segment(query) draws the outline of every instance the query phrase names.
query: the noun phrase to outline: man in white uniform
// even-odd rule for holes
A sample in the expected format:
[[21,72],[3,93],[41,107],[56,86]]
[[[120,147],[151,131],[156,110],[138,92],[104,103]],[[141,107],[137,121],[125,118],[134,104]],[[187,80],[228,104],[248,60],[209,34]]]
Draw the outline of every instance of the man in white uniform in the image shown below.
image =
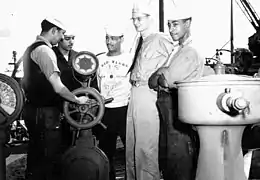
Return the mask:
[[[120,48],[124,40],[123,30],[116,26],[111,25],[106,28],[106,44],[109,52],[98,56],[99,62],[99,68],[97,74],[98,83],[101,95],[106,99],[109,98],[113,98],[113,101],[105,105],[105,112],[103,117],[102,122],[106,125],[107,129],[99,128],[95,128],[97,133],[97,137],[99,140],[99,145],[100,149],[104,151],[107,156],[109,160],[110,166],[110,180],[116,180],[115,175],[114,164],[113,160],[116,150],[117,140],[118,134],[125,146],[126,122],[126,117],[130,93],[131,85],[129,81],[129,75],[128,71],[132,63],[132,58],[130,54],[125,52]],[[95,135],[95,129],[94,132]]]

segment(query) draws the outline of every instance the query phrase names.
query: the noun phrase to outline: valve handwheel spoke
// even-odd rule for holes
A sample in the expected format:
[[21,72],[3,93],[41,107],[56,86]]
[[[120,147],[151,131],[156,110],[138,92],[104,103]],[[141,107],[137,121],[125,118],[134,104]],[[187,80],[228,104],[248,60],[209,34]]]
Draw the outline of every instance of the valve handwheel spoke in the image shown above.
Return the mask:
[[79,112],[77,111],[79,110],[75,109],[71,111],[68,111],[69,114],[73,114]]
[[82,124],[84,123],[84,113],[80,113],[79,123]]
[[93,120],[97,117],[90,112],[87,112],[87,116],[88,114]]

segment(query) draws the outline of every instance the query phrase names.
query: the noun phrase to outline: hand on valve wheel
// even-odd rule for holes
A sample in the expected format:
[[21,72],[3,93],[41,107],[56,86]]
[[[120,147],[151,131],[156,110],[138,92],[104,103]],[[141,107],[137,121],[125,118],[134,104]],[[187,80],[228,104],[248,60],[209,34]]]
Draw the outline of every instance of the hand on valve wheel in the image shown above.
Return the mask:
[[76,97],[78,105],[79,104],[86,104],[89,100],[90,99],[86,96],[79,96],[81,97]]

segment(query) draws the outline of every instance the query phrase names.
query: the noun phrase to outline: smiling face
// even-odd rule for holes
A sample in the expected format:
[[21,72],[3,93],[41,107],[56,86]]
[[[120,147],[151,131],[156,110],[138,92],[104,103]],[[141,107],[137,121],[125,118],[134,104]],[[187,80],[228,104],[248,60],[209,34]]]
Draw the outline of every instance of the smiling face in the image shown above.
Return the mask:
[[169,32],[174,42],[175,41],[179,41],[179,40],[184,38],[187,34],[189,32],[190,24],[190,19],[186,19],[188,20],[168,20],[168,24]]
[[121,52],[121,44],[123,41],[123,36],[113,36],[106,34],[106,45],[108,49],[109,52],[111,53],[115,53],[119,52],[117,53]]

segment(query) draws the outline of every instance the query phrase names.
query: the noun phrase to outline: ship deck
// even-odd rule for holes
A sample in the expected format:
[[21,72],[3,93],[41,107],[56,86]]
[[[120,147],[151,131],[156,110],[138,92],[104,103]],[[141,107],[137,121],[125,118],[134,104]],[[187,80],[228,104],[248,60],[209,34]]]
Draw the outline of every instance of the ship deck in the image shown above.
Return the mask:
[[[7,170],[6,175],[7,173],[7,177],[6,180],[25,180],[24,175],[25,170],[26,166],[26,155],[24,152],[26,149],[26,145],[25,145],[18,148],[14,148],[11,155],[6,159]],[[125,169],[124,164],[125,166],[124,155],[124,148],[121,142],[119,140],[118,143],[115,159],[116,169],[116,179],[119,180],[124,180]],[[249,180],[260,180],[260,149],[255,149],[257,150],[253,150],[249,175]]]

